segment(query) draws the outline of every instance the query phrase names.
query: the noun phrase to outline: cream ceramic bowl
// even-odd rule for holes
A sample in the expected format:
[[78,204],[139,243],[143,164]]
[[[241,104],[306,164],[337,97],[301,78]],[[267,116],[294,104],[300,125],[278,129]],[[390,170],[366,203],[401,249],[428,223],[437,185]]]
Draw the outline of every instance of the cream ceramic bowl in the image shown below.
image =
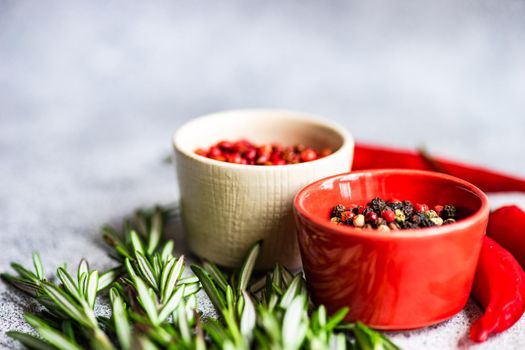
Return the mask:
[[[276,261],[290,268],[296,268],[301,266],[292,212],[294,196],[300,188],[316,180],[332,175],[349,171],[352,163],[354,146],[353,138],[343,127],[316,117],[296,112],[260,109],[256,110],[237,110],[215,113],[191,120],[178,129],[173,138],[178,182],[180,189],[182,217],[190,250],[199,256],[223,266],[234,267],[239,265],[250,247],[259,240],[264,240],[257,265],[258,269],[271,268]],[[232,140],[246,139],[257,144],[277,142],[285,146],[299,143],[319,149],[329,147],[334,150],[333,154],[315,161],[290,165],[272,166],[240,165],[213,160],[193,153],[198,148],[206,148],[222,140]]]

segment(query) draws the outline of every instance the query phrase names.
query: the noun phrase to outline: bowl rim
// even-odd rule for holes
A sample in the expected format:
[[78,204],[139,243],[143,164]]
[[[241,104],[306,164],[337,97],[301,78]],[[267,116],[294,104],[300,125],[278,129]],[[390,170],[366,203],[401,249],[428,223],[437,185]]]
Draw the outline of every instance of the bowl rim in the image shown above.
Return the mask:
[[[365,238],[384,239],[401,238],[422,238],[452,234],[457,231],[469,227],[478,222],[488,218],[490,209],[487,195],[474,185],[462,179],[447,174],[429,171],[410,169],[400,169],[381,169],[352,171],[323,178],[303,187],[296,195],[294,199],[294,213],[312,223],[323,228],[323,232],[328,232],[331,234],[339,234],[356,237]],[[481,205],[478,210],[465,218],[455,223],[443,226],[418,229],[409,229],[390,231],[386,233],[375,230],[365,230],[343,225],[336,225],[313,214],[302,207],[302,200],[306,194],[321,183],[334,179],[350,175],[371,175],[389,174],[417,174],[436,179],[445,179],[471,191],[480,199]]]
[[[295,169],[300,170],[305,167],[317,166],[321,166],[324,162],[332,160],[335,156],[343,153],[349,149],[352,153],[355,145],[355,140],[349,131],[342,125],[317,115],[285,109],[259,108],[251,108],[247,109],[236,109],[219,111],[207,114],[191,119],[180,126],[172,136],[172,142],[174,149],[190,159],[212,166],[253,171],[270,171],[273,169]],[[195,122],[208,119],[213,119],[230,115],[235,113],[248,114],[268,113],[275,115],[283,114],[283,118],[292,119],[308,122],[318,126],[330,129],[339,135],[342,139],[342,144],[338,149],[329,155],[312,161],[294,164],[263,166],[229,163],[205,157],[189,151],[182,146],[180,140],[184,128]],[[349,158],[349,168],[351,161]]]

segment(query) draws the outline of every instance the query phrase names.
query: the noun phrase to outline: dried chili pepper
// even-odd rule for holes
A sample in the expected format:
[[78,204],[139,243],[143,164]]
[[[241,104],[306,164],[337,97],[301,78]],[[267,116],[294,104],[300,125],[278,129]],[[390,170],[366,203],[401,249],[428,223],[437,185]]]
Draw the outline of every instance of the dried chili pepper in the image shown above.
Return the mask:
[[492,239],[485,235],[484,239],[473,285],[472,292],[473,297],[484,308],[484,314],[471,325],[470,332],[470,339],[476,342],[483,342],[492,334],[499,333],[509,328],[518,321],[525,311],[525,273],[513,256]]
[[490,214],[489,223],[487,227],[487,234],[499,244],[510,252],[525,270],[525,211],[515,205],[510,205],[499,208]]
[[354,170],[384,168],[399,168],[429,170],[437,171],[449,174],[463,179],[472,183],[485,192],[525,192],[525,179],[523,179],[503,174],[490,170],[440,158],[431,158],[423,152],[414,151],[367,145],[356,143],[355,148],[354,159],[352,169]]

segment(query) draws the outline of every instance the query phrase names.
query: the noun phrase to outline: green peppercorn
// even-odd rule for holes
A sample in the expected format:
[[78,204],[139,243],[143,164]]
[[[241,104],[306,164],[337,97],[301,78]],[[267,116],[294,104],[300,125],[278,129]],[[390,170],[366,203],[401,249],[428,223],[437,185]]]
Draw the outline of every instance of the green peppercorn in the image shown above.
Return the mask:
[[404,222],[406,219],[406,217],[404,213],[401,209],[397,209],[396,211],[395,209],[395,221],[399,223],[400,222]]
[[425,212],[425,215],[430,219],[437,218],[440,216],[436,213],[437,212],[433,210],[429,210]]
[[338,217],[332,217],[331,220],[332,223],[337,224],[341,223],[341,219]]
[[443,225],[444,222],[442,218],[440,217],[432,217],[434,218],[430,218],[430,222],[431,220],[435,225],[439,226]]

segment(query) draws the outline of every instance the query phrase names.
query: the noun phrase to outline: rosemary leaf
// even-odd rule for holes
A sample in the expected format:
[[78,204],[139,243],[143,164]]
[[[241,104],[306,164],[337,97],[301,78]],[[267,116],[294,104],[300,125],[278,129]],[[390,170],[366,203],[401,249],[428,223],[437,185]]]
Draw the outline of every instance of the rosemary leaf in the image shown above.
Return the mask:
[[228,284],[223,274],[215,264],[208,262],[204,262],[203,267],[217,284],[219,288],[223,291],[227,291],[226,290]]
[[139,237],[139,236],[135,230],[131,230],[130,232],[130,236],[129,237],[132,245],[136,255],[136,253],[144,254],[144,248],[141,240]]
[[304,296],[300,295],[295,298],[290,304],[284,316],[282,330],[284,348],[289,349],[298,349],[303,342],[306,335],[307,327],[304,321],[306,314],[305,306],[306,302]]
[[36,297],[39,290],[40,286],[34,282],[28,281],[24,279],[12,276],[4,273],[0,275],[1,278],[8,283],[31,296]]
[[184,266],[184,256],[181,256],[177,261],[175,265],[171,265],[170,270],[166,272],[166,277],[162,291],[162,300],[165,300],[170,297],[177,284],[178,281],[182,274]]
[[113,315],[112,316],[114,322],[116,334],[120,344],[123,350],[127,350],[131,349],[131,344],[132,340],[131,333],[131,329],[127,315],[125,303],[120,296],[118,291],[113,288],[110,291],[110,295],[112,306]]
[[285,293],[282,296],[280,303],[280,307],[285,309],[289,306],[296,296],[300,290],[300,286],[302,278],[300,275],[297,275],[292,281]]
[[11,263],[11,266],[22,278],[36,282],[40,280],[35,273],[32,272],[28,270],[19,264],[15,263]]
[[82,348],[77,345],[75,341],[74,343],[60,332],[50,327],[42,320],[36,316],[31,314],[26,314],[25,318],[28,323],[35,328],[42,338],[46,340],[48,343],[61,350],[82,350]]
[[156,210],[151,220],[152,221],[150,231],[149,229],[148,245],[147,252],[150,256],[154,252],[157,247],[159,243],[161,238],[162,224],[162,214],[160,210]]
[[6,335],[20,342],[28,348],[35,350],[56,350],[56,348],[50,344],[33,335],[16,331],[7,331]]
[[157,325],[159,320],[158,319],[158,315],[156,305],[156,301],[152,297],[144,281],[140,277],[136,277],[133,279],[138,295],[139,301],[144,309],[146,313],[153,325]]
[[155,274],[154,275],[153,268],[144,255],[140,252],[136,252],[136,257],[139,271],[140,271],[142,277],[148,282],[151,287],[157,291],[159,290],[158,285]]
[[204,269],[197,265],[191,265],[191,268],[194,273],[199,279],[204,290],[214,306],[218,310],[223,310],[226,306],[226,302],[223,294],[218,291],[214,283],[209,276],[204,270]]
[[98,271],[94,270],[89,273],[86,284],[86,291],[85,296],[89,306],[93,309],[95,305],[99,282]]
[[161,259],[164,264],[166,264],[166,263],[171,256],[172,258],[172,254],[174,247],[174,242],[170,240],[164,245],[164,247],[161,252]]
[[44,291],[59,308],[59,309],[78,322],[90,328],[95,327],[91,320],[87,319],[82,311],[81,306],[76,303],[71,297],[62,291],[54,285],[49,283],[43,283],[43,289]]
[[57,270],[57,275],[62,283],[64,288],[66,289],[68,293],[72,295],[79,302],[82,298],[81,294],[80,294],[78,286],[71,276],[63,267],[59,267]]
[[131,264],[131,260],[127,258],[125,260],[125,266],[128,273],[131,278],[133,279],[138,277],[137,274]]
[[240,327],[241,333],[246,339],[251,339],[256,323],[256,311],[250,296],[245,290],[241,293],[243,294],[244,306],[242,313],[240,323]]
[[87,276],[89,272],[89,267],[88,263],[85,259],[81,259],[77,271],[77,278],[80,279],[83,274],[85,274],[87,278]]
[[160,312],[158,316],[159,323],[164,322],[168,317],[179,305],[182,299],[184,294],[185,286],[183,285],[182,287],[178,288],[178,290],[169,298]]
[[39,253],[37,252],[33,252],[32,257],[33,263],[36,273],[37,278],[40,280],[41,280],[45,279],[44,270]]
[[248,254],[246,259],[245,259],[243,264],[239,273],[239,278],[237,287],[240,295],[241,290],[246,290],[247,286],[250,281],[254,266],[260,250],[261,245],[262,244],[258,243],[253,246]]
[[114,269],[107,270],[106,272],[102,273],[99,277],[98,283],[98,287],[97,291],[101,291],[110,286],[115,280],[117,278],[119,269],[118,268],[114,268]]

